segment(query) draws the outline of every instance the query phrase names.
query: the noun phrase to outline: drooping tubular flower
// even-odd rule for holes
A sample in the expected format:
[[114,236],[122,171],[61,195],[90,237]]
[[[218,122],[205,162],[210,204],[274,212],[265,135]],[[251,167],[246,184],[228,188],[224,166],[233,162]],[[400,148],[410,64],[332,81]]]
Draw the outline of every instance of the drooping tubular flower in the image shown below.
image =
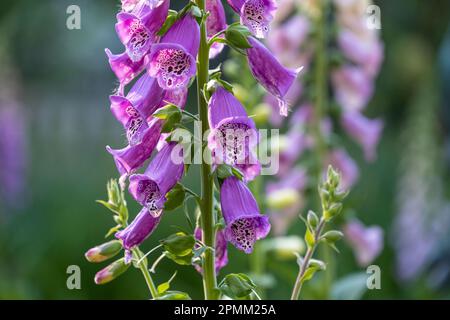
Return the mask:
[[120,89],[119,91],[123,92],[123,87],[129,83],[145,68],[144,63],[144,58],[139,61],[135,62],[131,60],[126,52],[119,54],[113,54],[109,49],[105,49],[105,52],[108,58],[110,66],[112,70],[115,74],[120,84]]
[[199,48],[200,36],[200,29],[198,24],[194,17],[190,14],[186,14],[185,16],[173,24],[167,32],[161,39],[159,43],[152,46],[148,59],[148,63],[147,67],[150,75],[157,78],[159,85],[166,90],[172,90],[187,87],[191,78],[196,72],[196,59]]
[[269,30],[269,26],[274,17],[277,6],[275,0],[227,0],[229,4],[240,16],[241,24],[246,26],[251,32],[255,36],[259,38],[264,38],[268,34]]
[[344,112],[341,119],[342,126],[349,136],[351,136],[355,141],[359,143],[362,148],[364,152],[364,155],[367,161],[374,161],[376,157],[376,149],[384,126],[382,120],[378,119],[371,119],[367,118],[360,113],[356,112]]
[[260,239],[266,237],[270,230],[269,217],[260,214],[256,201],[248,187],[241,181],[235,177],[230,177],[225,179],[221,187],[221,191],[220,196],[222,212],[226,224],[225,235],[226,240],[232,243],[237,248],[248,254],[252,252],[255,242]]
[[148,128],[147,119],[163,102],[164,94],[165,96],[164,90],[160,88],[155,79],[146,74],[144,74],[134,85],[129,92],[126,97],[115,95],[110,96],[111,107],[111,111],[118,121],[121,122],[125,129],[127,138],[130,145],[133,146],[142,142],[144,134]]
[[354,219],[346,224],[344,227],[345,238],[353,249],[358,263],[360,266],[365,267],[372,263],[381,252],[383,248],[383,230],[378,226],[365,227],[359,220]]
[[[216,34],[221,31],[225,30],[227,27],[225,12],[224,8],[222,4],[221,0],[206,0],[206,9],[209,13],[206,23],[207,23],[207,33],[208,39],[212,38]],[[224,44],[222,43],[214,42],[210,49],[209,58],[212,59],[216,57],[224,48]]]
[[256,157],[253,150],[258,142],[258,135],[254,121],[249,118],[244,108],[231,92],[219,86],[211,97],[209,103],[208,114],[211,131],[208,137],[208,146],[211,151],[214,164],[226,164],[234,166],[242,171],[246,180],[253,180],[260,172],[261,166]]
[[148,52],[151,46],[158,38],[157,33],[164,23],[167,17],[170,4],[170,0],[164,0],[157,6],[153,8],[143,1],[135,6],[131,13],[125,12],[120,12],[117,16],[116,31],[121,41],[126,48],[126,51],[130,59],[135,62],[140,61]]
[[139,246],[156,228],[161,220],[161,216],[154,217],[154,216],[150,214],[147,208],[142,208],[138,215],[135,218],[130,225],[129,225],[124,229],[116,233],[115,237],[122,240],[123,246],[126,250],[130,250],[136,246]]
[[360,68],[349,65],[347,65],[333,71],[331,78],[335,93],[336,100],[343,109],[347,111],[361,111],[368,103],[373,94],[374,88],[373,79],[369,76]]
[[107,151],[114,157],[115,163],[120,175],[129,174],[140,168],[148,158],[149,159],[159,140],[163,123],[162,120],[155,118],[150,121],[147,128],[139,135],[143,137],[142,138],[140,143],[133,145],[129,145],[122,149],[113,149],[109,146],[106,147]]
[[280,115],[287,116],[288,114],[288,106],[285,97],[297,77],[298,74],[302,68],[296,70],[292,70],[284,67],[268,49],[261,43],[257,40],[250,37],[248,39],[253,48],[247,49],[247,56],[250,69],[253,75],[260,84],[271,94],[278,99],[280,111]]
[[[215,269],[217,273],[224,267],[228,264],[227,243],[223,230],[219,230],[216,232],[215,251]],[[202,238],[202,228],[197,227],[194,233],[196,239],[201,240]],[[201,266],[195,265],[196,270],[200,273],[203,273]]]
[[130,177],[129,191],[134,198],[138,202],[149,210],[150,214],[156,217],[160,215],[163,209],[164,204],[166,200],[166,195],[182,177],[184,170],[184,163],[179,159],[175,159],[179,156],[172,154],[176,152],[177,143],[173,142],[168,142],[155,156],[149,165],[144,174],[135,174]]

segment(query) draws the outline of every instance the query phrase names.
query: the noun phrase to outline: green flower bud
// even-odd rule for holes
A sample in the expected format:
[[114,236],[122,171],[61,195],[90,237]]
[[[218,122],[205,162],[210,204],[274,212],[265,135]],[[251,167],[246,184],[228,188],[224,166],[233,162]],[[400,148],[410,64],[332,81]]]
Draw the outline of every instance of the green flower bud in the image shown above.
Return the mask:
[[324,211],[324,218],[326,221],[330,221],[332,219],[340,213],[342,209],[342,203],[335,203],[331,205],[329,209]]
[[307,221],[310,227],[314,229],[316,228],[319,222],[319,220],[317,216],[314,212],[310,210],[307,215]]
[[310,259],[308,266],[310,268],[314,268],[314,269],[322,271],[326,270],[326,265],[323,261],[315,259]]
[[122,245],[120,241],[118,240],[112,240],[112,241],[102,244],[92,248],[85,253],[85,255],[86,259],[90,262],[97,263],[102,262],[113,257],[119,253],[122,249]]
[[107,184],[108,199],[109,201],[108,202],[115,205],[118,205],[120,201],[121,197],[120,193],[120,189],[118,185],[117,180],[113,179],[111,179]]
[[340,182],[340,174],[336,171],[335,171],[331,165],[328,167],[327,176],[327,181],[333,189],[335,189],[339,186]]
[[328,243],[334,243],[339,240],[343,238],[343,236],[344,236],[342,232],[335,230],[331,230],[333,231],[329,231],[322,235],[321,239],[323,239]]
[[100,285],[101,284],[105,284],[109,282],[110,282],[118,277],[122,274],[129,268],[130,264],[126,264],[124,258],[120,258],[122,259],[117,260],[103,269],[98,272],[95,276],[94,280],[96,284]]

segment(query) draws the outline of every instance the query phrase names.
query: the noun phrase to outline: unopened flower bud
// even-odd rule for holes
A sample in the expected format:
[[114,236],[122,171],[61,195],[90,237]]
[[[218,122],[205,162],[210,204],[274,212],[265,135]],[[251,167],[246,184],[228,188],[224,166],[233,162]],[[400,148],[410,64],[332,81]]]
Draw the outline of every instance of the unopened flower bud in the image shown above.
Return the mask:
[[315,259],[311,259],[309,262],[308,268],[309,267],[314,267],[315,269],[323,271],[326,270],[326,265],[323,261]]
[[85,253],[85,255],[86,259],[90,262],[97,263],[101,262],[113,257],[118,254],[121,250],[122,249],[122,245],[120,241],[116,240],[112,240],[112,241],[102,244],[92,248]]
[[125,272],[129,267],[131,265],[126,263],[124,258],[120,258],[122,259],[117,260],[98,272],[95,276],[94,280],[96,284],[100,285],[101,284],[105,284],[115,279]]
[[327,176],[327,180],[333,189],[335,189],[339,186],[340,180],[340,174],[334,170],[332,166],[330,165],[328,168]]
[[309,225],[310,226],[315,229],[317,226],[319,221],[317,216],[314,212],[310,210],[308,213],[307,217],[307,221]]
[[324,217],[326,221],[329,221],[340,213],[342,209],[342,203],[335,203],[331,205],[329,209],[324,211]]
[[344,236],[342,232],[336,230],[332,230],[325,233],[321,238],[325,240],[326,242],[330,243],[334,243],[339,240],[343,238],[343,236]]

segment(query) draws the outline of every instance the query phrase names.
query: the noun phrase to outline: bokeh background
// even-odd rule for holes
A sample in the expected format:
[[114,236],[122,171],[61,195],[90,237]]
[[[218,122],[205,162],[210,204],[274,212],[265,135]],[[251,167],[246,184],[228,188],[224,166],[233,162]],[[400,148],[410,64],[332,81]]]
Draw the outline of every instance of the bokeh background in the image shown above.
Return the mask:
[[[115,80],[104,53],[106,46],[116,53],[122,50],[114,32],[115,14],[118,9],[118,1],[112,0],[3,0],[0,5],[0,111],[13,104],[13,112],[0,112],[0,140],[14,151],[0,151],[0,298],[35,299],[142,299],[147,297],[147,289],[138,270],[131,270],[115,281],[105,286],[96,286],[92,280],[99,266],[88,263],[82,256],[87,249],[103,241],[103,235],[112,224],[111,215],[94,201],[105,198],[105,182],[117,174],[112,160],[104,145],[121,146],[124,141],[121,128],[110,114],[108,96],[115,87]],[[385,232],[385,249],[375,262],[382,269],[382,289],[367,291],[363,297],[369,299],[412,299],[450,298],[450,215],[449,178],[450,150],[449,137],[450,115],[450,2],[413,0],[394,1],[382,0],[374,2],[381,7],[383,36],[386,57],[368,113],[383,118],[386,124],[376,163],[366,164],[360,158],[361,175],[346,204],[366,223],[381,225]],[[163,261],[156,276],[157,282],[166,281],[177,268],[179,273],[174,283],[176,289],[188,291],[193,298],[202,298],[201,278],[193,268],[176,266],[171,261]],[[275,276],[276,285],[265,292],[267,297],[277,299],[287,298],[296,274],[295,261],[278,261],[274,258],[266,261],[265,269]],[[182,212],[171,212],[143,247],[148,250],[157,244],[158,239],[175,232],[174,225],[187,226]],[[338,276],[360,271],[350,250],[341,244],[341,254],[337,256],[336,271]],[[221,273],[248,271],[249,258],[229,246],[230,263]],[[66,25],[66,9],[71,3],[81,7],[82,30],[67,30]],[[66,286],[68,265],[79,265],[82,272],[82,290],[68,290]],[[407,227],[399,227],[399,212],[412,212]],[[193,168],[186,183],[198,190],[198,173]],[[195,97],[191,96],[187,105],[188,110],[195,110]],[[129,200],[131,214],[137,213],[139,208]],[[301,228],[294,228],[289,232],[301,234]],[[172,1],[180,6],[182,1]]]

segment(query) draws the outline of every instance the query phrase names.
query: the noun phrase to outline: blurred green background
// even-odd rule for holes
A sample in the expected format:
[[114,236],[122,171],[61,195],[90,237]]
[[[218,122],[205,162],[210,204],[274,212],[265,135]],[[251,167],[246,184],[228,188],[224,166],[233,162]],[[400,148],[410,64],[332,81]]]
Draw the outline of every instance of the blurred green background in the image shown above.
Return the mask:
[[[37,299],[142,299],[147,298],[147,288],[138,270],[131,270],[115,281],[105,286],[96,286],[92,279],[101,266],[88,263],[82,256],[87,249],[103,241],[103,236],[112,224],[111,215],[94,201],[105,198],[106,180],[116,175],[114,164],[104,145],[122,146],[125,140],[122,129],[109,112],[108,96],[114,88],[115,80],[104,53],[106,46],[116,53],[123,51],[113,29],[119,0],[51,0],[39,1],[3,0],[0,6],[0,46],[4,59],[0,60],[1,67],[14,70],[16,83],[12,85],[10,77],[0,77],[1,87],[14,86],[23,109],[27,141],[27,164],[25,172],[25,189],[14,205],[0,205],[0,298]],[[450,298],[450,229],[446,229],[443,236],[435,240],[420,271],[408,281],[400,281],[396,265],[399,231],[393,226],[399,207],[398,193],[410,180],[403,178],[409,174],[419,174],[419,189],[440,205],[427,210],[426,223],[450,226],[442,222],[448,214],[449,177],[450,73],[450,1],[394,0],[375,1],[381,8],[386,58],[378,80],[376,93],[368,109],[368,114],[382,117],[387,124],[379,149],[378,161],[366,165],[353,144],[348,144],[352,155],[356,155],[361,168],[361,176],[346,205],[354,210],[364,222],[381,225],[385,231],[385,249],[376,262],[382,269],[382,289],[367,292],[363,297],[368,299],[415,298]],[[166,281],[177,268],[179,272],[174,284],[177,290],[188,291],[193,298],[202,298],[201,278],[193,268],[176,266],[171,261],[163,261],[155,278],[158,283]],[[268,298],[286,299],[296,275],[295,261],[279,261],[270,258],[266,269],[275,275],[278,284],[267,292]],[[169,212],[159,227],[143,246],[144,250],[154,247],[158,239],[176,231],[174,225],[188,226],[182,212]],[[249,258],[229,245],[229,264],[221,273],[248,271]],[[341,244],[341,252],[336,263],[338,276],[359,270],[349,249]],[[82,30],[67,30],[66,25],[66,9],[71,3],[81,7]],[[66,286],[68,265],[79,265],[82,273],[82,290],[68,290]],[[192,169],[185,183],[198,191],[198,173]],[[410,244],[413,248],[434,235],[431,226],[424,239],[414,238]],[[191,93],[187,106],[188,110],[195,111],[195,98]],[[130,211],[133,216],[140,208],[129,200]],[[301,234],[301,227],[290,232]],[[181,5],[181,1],[172,1],[176,5]],[[411,192],[411,201],[417,196]],[[416,171],[424,166],[428,170]]]

